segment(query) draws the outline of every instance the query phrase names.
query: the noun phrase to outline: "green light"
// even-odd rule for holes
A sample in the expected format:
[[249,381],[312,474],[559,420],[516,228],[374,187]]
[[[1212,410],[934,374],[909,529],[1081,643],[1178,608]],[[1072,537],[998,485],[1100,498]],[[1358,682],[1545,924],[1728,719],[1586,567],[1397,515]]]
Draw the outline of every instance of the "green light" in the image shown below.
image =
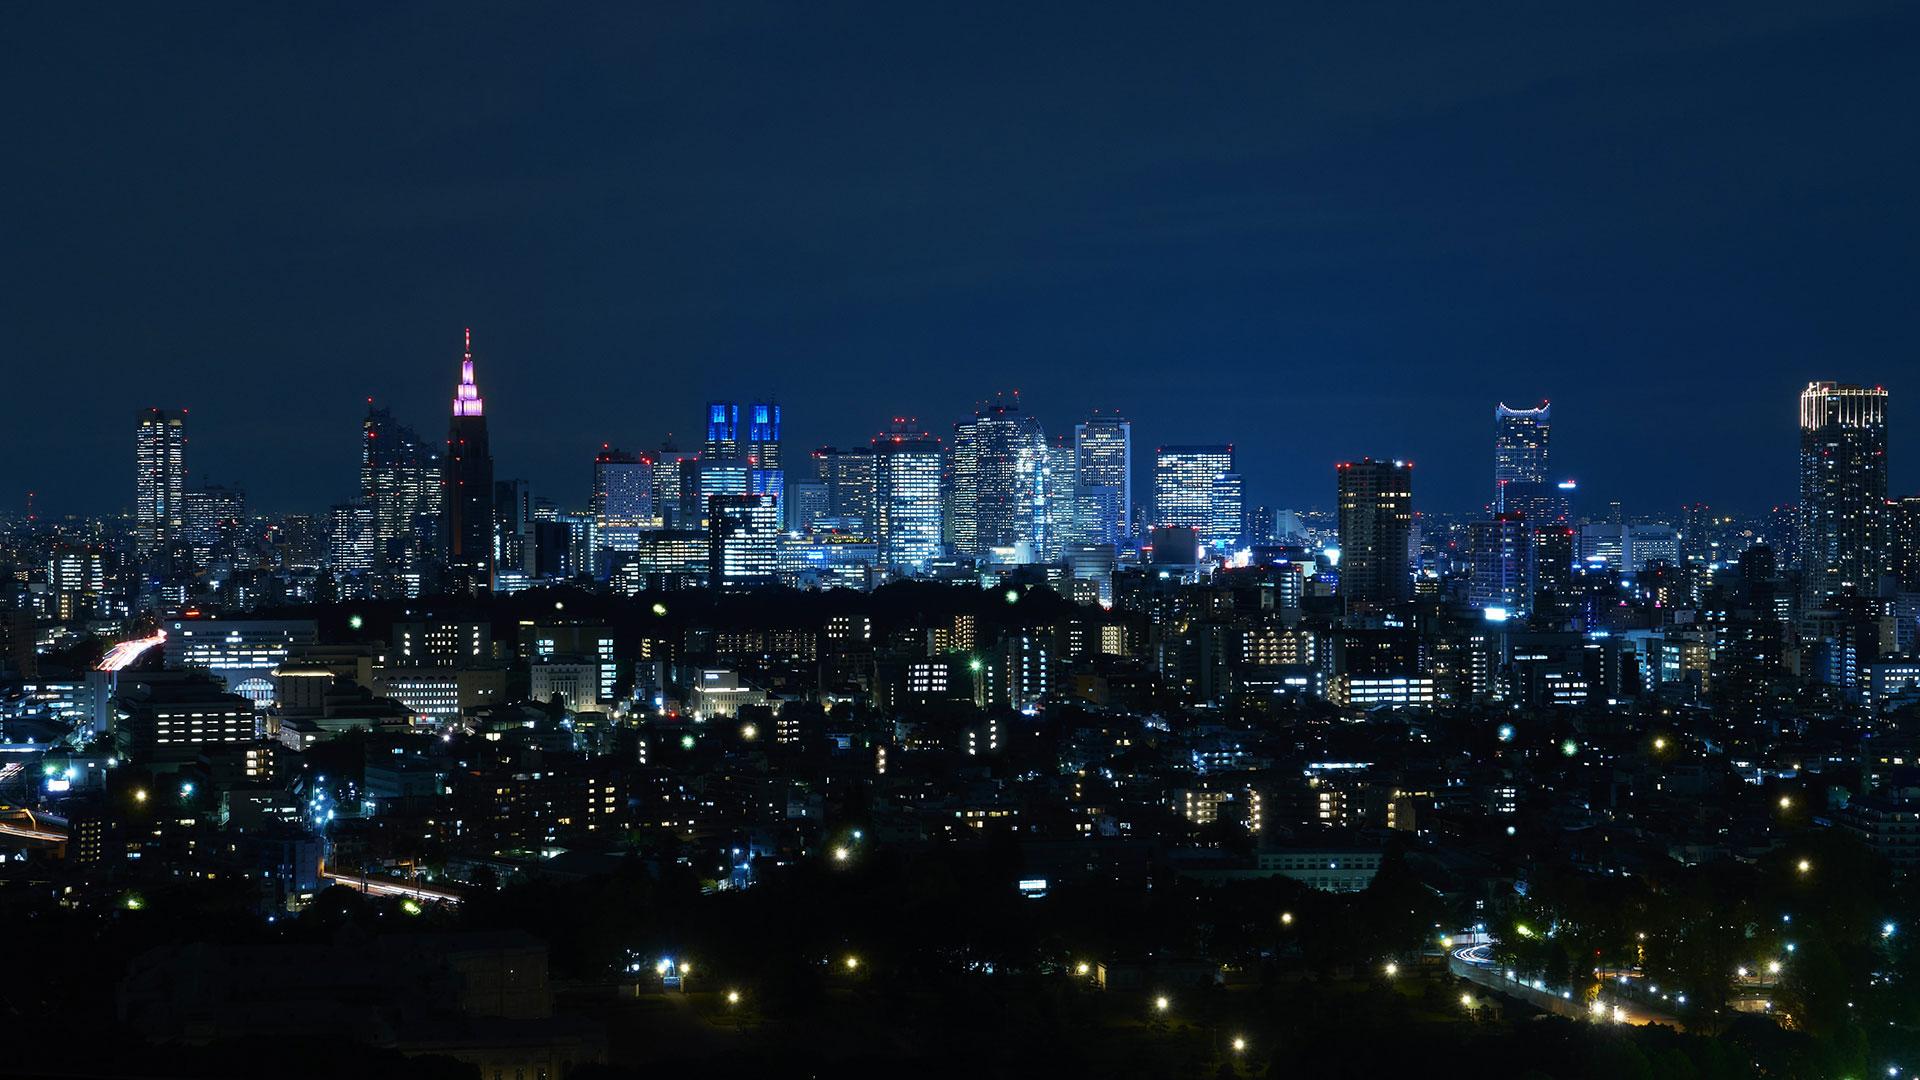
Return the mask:
[[657,616],[663,616],[667,613],[667,609],[665,605],[661,603],[655,603],[652,607],[653,613]]
[[402,908],[407,914],[414,915],[420,914],[423,910],[419,904],[411,899],[403,900]]
[[363,619],[360,615],[356,614],[349,617],[349,625],[351,629],[358,630],[365,624]]
[[140,896],[131,894],[125,899],[125,907],[129,910],[141,910],[144,906],[144,901]]
[[690,734],[681,736],[680,744],[683,749],[692,749],[695,745],[695,738]]
[[970,665],[971,670],[975,672],[981,671],[984,664],[977,658],[971,660]]
[[1572,757],[1578,752],[1579,746],[1574,740],[1568,739],[1561,744],[1561,752],[1566,756]]
[[1005,594],[1006,601],[1010,604],[1017,603],[1020,597],[1019,591],[1010,588]]

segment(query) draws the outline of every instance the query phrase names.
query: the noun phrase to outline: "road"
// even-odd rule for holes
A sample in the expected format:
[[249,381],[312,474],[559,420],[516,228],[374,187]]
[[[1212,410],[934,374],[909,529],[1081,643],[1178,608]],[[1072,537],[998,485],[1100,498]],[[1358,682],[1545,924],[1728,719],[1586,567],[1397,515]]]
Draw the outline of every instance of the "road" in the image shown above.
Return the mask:
[[336,874],[323,868],[320,875],[329,881],[361,891],[369,895],[411,898],[422,901],[458,904],[464,899],[460,892],[416,884],[364,877],[358,875]]

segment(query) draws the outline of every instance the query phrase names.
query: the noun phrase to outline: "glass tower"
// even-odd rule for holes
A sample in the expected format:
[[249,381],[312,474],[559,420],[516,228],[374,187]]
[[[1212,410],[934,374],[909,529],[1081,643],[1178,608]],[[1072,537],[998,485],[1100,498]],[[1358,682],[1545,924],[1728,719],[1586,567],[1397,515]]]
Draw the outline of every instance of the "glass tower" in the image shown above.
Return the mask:
[[1887,561],[1886,390],[1812,381],[1800,395],[1800,557],[1803,573],[1803,603],[1812,609],[1836,594],[1876,595]]

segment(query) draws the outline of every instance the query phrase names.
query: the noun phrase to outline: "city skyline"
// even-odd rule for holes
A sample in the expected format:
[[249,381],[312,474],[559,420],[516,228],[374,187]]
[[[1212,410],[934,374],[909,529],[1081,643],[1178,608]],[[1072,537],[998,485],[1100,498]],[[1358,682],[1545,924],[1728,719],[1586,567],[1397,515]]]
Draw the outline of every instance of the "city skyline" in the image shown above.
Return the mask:
[[[780,399],[795,446],[849,444],[896,414],[941,427],[993,390],[1017,388],[1051,433],[1099,408],[1129,416],[1143,445],[1234,441],[1246,457],[1249,504],[1329,506],[1324,465],[1373,453],[1420,461],[1429,507],[1480,503],[1486,404],[1553,399],[1563,414],[1555,455],[1590,492],[1641,490],[1648,510],[1699,502],[1754,511],[1793,497],[1782,395],[1817,377],[1894,389],[1913,344],[1897,295],[1915,267],[1915,165],[1899,104],[1917,76],[1888,62],[1920,44],[1920,13],[1865,3],[1700,12],[1397,13],[1404,31],[1377,42],[1328,13],[1255,15],[1174,33],[1138,12],[1104,12],[1101,48],[1079,49],[1081,19],[1061,11],[1019,16],[1020,52],[987,71],[971,59],[1005,49],[997,23],[903,11],[875,19],[620,13],[594,29],[507,12],[450,30],[463,49],[375,15],[290,35],[265,11],[220,28],[142,13],[79,30],[33,12],[21,32],[42,45],[5,74],[20,100],[76,101],[23,124],[19,245],[38,254],[22,277],[9,343],[23,394],[59,395],[67,372],[86,371],[102,392],[66,396],[61,417],[27,414],[6,438],[26,467],[0,485],[0,511],[88,514],[132,508],[110,435],[128,408],[192,408],[199,473],[243,483],[258,509],[317,511],[351,494],[352,449],[333,438],[371,396],[417,428],[443,391],[447,328],[478,324],[502,414],[494,452],[543,490],[577,487],[582,450],[675,437],[691,446],[700,401]],[[1620,436],[1642,422],[1686,430],[1686,437],[1638,443]],[[1143,55],[1159,70],[1220,75],[1133,85]],[[1893,492],[1920,489],[1893,433]],[[1347,436],[1353,414],[1396,437],[1391,446]],[[68,429],[97,434],[60,454],[32,453]],[[542,75],[563,68],[602,82],[602,94]],[[144,89],[106,101],[95,88],[122,78]],[[648,70],[676,71],[673,96],[654,93]],[[258,63],[235,63],[236,40],[265,50]],[[524,62],[506,77],[481,58],[505,55]]]

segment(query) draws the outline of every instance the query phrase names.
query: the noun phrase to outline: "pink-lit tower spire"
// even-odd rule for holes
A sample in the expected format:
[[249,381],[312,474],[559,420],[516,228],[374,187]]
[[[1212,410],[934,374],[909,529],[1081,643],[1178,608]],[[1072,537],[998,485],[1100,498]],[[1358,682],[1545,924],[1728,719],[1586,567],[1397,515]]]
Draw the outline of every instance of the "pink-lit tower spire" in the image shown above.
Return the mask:
[[461,380],[456,389],[456,395],[453,405],[453,415],[457,417],[464,416],[483,416],[483,400],[480,396],[474,378],[474,367],[471,349],[471,331],[469,327],[465,332],[465,338]]
[[488,445],[487,422],[474,376],[470,329],[466,333],[461,379],[456,389],[443,472],[444,554],[456,588],[477,591],[492,589],[495,567],[494,468]]

